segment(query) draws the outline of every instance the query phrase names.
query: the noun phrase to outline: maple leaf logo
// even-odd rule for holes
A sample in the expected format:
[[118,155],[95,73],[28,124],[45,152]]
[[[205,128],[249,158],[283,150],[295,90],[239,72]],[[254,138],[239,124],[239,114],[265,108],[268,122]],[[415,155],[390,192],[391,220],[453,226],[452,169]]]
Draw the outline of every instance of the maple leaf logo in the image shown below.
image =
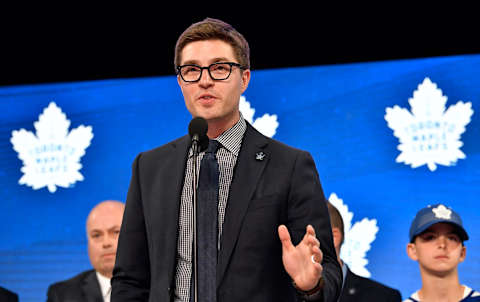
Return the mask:
[[25,184],[32,187],[35,191],[46,186],[51,193],[56,192],[57,186],[66,188],[78,181],[83,181],[83,175],[78,171],[81,169],[80,158],[85,154],[85,150],[90,144],[91,139],[93,138],[92,127],[81,125],[69,132],[70,121],[66,119],[66,115],[61,110],[54,102],[51,102],[39,117],[38,121],[33,124],[36,130],[36,136],[31,132],[24,129],[16,130],[12,131],[11,141],[13,148],[18,154],[19,159],[23,160],[23,166],[20,170],[25,174],[19,179],[19,184]]
[[459,159],[463,159],[467,156],[459,149],[463,144],[460,140],[461,135],[470,121],[473,112],[471,103],[459,101],[444,111],[447,98],[438,87],[427,76],[413,94],[413,98],[408,99],[413,113],[396,105],[392,108],[387,107],[385,118],[390,128],[394,131],[394,135],[399,138],[400,143],[397,149],[401,151],[395,162],[402,162],[415,168],[426,164],[431,171],[435,171],[438,165],[451,166]]
[[340,258],[348,265],[352,272],[363,277],[369,278],[371,274],[366,267],[368,263],[368,259],[366,259],[366,254],[371,247],[371,243],[375,240],[378,229],[376,219],[363,218],[361,221],[357,222],[352,226],[353,213],[348,210],[348,206],[333,192],[328,199],[331,204],[339,211],[344,223],[344,241],[341,247],[340,254]]
[[432,209],[432,211],[435,215],[436,218],[442,219],[451,219],[451,217],[452,211],[444,206],[445,205],[440,205],[437,207]]
[[256,129],[264,135],[269,137],[273,137],[279,124],[277,120],[277,115],[264,114],[262,117],[253,120],[255,109],[251,107],[249,103],[244,96],[240,96],[240,102],[239,107],[242,114],[245,119]]

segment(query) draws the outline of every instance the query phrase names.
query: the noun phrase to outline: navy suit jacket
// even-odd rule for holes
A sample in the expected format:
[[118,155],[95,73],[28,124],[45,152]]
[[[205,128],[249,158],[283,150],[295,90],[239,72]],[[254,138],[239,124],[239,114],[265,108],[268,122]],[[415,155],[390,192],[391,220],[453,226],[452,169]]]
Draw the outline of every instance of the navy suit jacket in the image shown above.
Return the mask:
[[49,286],[47,294],[47,302],[103,302],[103,299],[99,282],[96,275],[95,270],[90,270],[81,273],[70,279],[53,284]]
[[18,302],[18,295],[15,293],[9,290],[2,287],[0,287],[0,302]]
[[355,274],[348,269],[347,272],[339,302],[401,302],[401,295],[399,291],[382,284],[373,280],[362,277]]
[[[313,159],[309,153],[296,149],[264,136],[248,124],[236,164],[228,198],[217,266],[217,302],[250,301],[296,301],[297,297],[290,278],[284,269],[282,261],[282,249],[277,230],[280,224],[285,224],[288,228],[294,244],[298,244],[304,235],[307,224],[314,226],[324,256],[323,263],[325,285],[323,293],[325,301],[336,301],[340,291],[342,279],[341,269],[337,261],[332,239],[330,223],[324,195]],[[190,140],[187,135],[161,147],[139,154],[133,163],[132,174],[118,245],[116,262],[112,280],[112,302],[129,301],[172,301],[174,293],[180,201]],[[262,151],[266,156],[260,161],[255,155]]]

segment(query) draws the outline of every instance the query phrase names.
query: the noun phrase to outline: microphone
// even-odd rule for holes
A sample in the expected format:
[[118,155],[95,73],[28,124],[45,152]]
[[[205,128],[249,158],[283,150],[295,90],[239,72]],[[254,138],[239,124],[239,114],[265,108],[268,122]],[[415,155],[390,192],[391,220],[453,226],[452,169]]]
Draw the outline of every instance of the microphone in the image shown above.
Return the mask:
[[208,126],[207,122],[204,118],[200,117],[196,117],[191,120],[188,128],[190,137],[192,141],[193,147],[193,151],[198,153],[208,148],[209,140],[208,135],[207,137]]
[[197,172],[199,167],[197,167],[197,157],[200,152],[208,148],[209,140],[207,135],[208,125],[205,119],[201,117],[194,117],[189,124],[189,132],[192,142],[193,155],[192,176],[192,203],[193,213],[192,218],[193,230],[192,271],[192,283],[193,290],[190,291],[193,295],[191,301],[196,302],[198,301],[198,266],[197,261],[198,257],[197,246],[197,185]]

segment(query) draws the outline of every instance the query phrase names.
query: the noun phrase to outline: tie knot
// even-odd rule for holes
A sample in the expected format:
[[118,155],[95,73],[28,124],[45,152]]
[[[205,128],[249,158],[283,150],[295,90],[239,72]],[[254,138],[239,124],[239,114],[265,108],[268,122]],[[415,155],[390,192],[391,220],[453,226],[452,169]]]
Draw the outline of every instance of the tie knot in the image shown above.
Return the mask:
[[207,153],[211,153],[215,154],[218,149],[220,145],[220,143],[216,140],[209,140],[209,144],[207,149],[206,152]]

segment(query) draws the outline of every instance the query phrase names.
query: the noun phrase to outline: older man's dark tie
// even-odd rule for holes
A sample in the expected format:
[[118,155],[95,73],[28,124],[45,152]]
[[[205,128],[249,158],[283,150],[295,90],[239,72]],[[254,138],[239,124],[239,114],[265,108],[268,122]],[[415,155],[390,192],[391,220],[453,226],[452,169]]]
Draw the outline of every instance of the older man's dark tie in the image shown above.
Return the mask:
[[197,266],[198,270],[198,302],[216,302],[216,277],[217,255],[218,219],[219,173],[219,168],[216,156],[216,152],[221,144],[215,140],[210,140],[209,145],[201,162],[197,193],[197,224],[197,230],[198,262]]

